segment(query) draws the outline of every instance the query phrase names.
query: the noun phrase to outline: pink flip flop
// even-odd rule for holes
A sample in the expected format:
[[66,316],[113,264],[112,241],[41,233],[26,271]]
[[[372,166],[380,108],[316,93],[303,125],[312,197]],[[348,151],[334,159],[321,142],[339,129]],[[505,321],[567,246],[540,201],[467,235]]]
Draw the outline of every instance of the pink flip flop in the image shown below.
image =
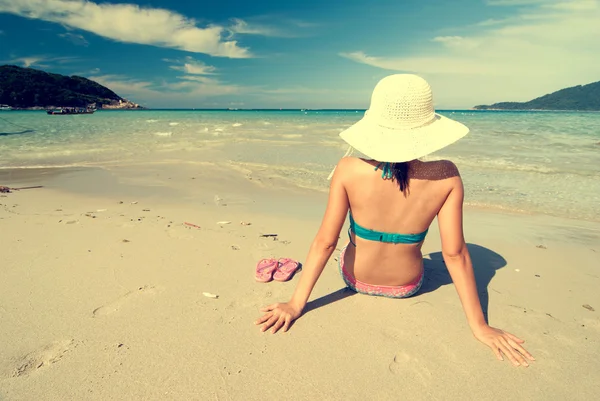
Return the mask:
[[276,270],[272,278],[277,281],[288,281],[295,273],[299,268],[299,263],[293,259],[287,258],[282,258],[278,260],[279,266]]
[[256,281],[264,283],[269,282],[273,279],[273,274],[278,267],[279,263],[276,259],[272,258],[266,258],[268,259],[263,259],[258,262],[256,267],[255,276]]

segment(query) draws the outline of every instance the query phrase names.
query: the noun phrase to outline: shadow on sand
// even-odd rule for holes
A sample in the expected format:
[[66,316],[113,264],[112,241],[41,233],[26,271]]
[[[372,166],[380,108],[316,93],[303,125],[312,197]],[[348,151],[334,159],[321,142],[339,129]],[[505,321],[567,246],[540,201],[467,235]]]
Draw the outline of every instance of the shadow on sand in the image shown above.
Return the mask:
[[[505,259],[497,253],[487,248],[474,244],[467,244],[468,249],[472,260],[476,283],[482,308],[486,321],[488,320],[488,308],[489,300],[488,287],[497,270],[503,268],[507,263]],[[424,259],[425,276],[425,280],[420,290],[415,296],[419,296],[435,290],[444,285],[452,284],[452,280],[446,266],[441,251],[429,254],[430,259]]]
[[[468,249],[472,260],[477,287],[483,312],[487,322],[488,316],[488,306],[489,300],[488,287],[497,270],[503,268],[507,263],[503,257],[490,249],[474,244],[467,244]],[[452,284],[452,280],[446,267],[441,252],[430,253],[428,258],[424,258],[425,278],[424,282],[420,290],[413,298],[434,291],[444,285]],[[355,294],[355,292],[346,287],[307,303],[303,313],[304,314],[337,301],[339,301]]]
[[357,293],[347,287],[344,287],[336,291],[312,301],[307,302],[303,312],[304,315],[309,312],[337,301],[339,301],[353,295]]

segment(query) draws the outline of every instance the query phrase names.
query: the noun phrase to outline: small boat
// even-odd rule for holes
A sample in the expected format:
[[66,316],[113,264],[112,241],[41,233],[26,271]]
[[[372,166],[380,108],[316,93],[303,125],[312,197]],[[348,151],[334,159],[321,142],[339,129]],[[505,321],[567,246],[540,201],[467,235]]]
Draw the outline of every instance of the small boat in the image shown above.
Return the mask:
[[8,105],[4,104],[0,104],[0,111],[8,111],[12,110],[12,107]]
[[47,114],[50,115],[65,115],[86,114],[93,114],[96,110],[92,108],[79,108],[69,107],[66,107],[62,108],[47,110]]

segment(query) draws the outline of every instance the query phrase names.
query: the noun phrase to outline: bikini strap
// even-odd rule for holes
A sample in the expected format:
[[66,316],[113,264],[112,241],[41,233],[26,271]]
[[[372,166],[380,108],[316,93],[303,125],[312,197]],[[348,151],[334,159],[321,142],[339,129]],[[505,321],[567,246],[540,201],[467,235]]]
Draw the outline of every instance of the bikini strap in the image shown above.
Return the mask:
[[355,247],[356,247],[356,245],[352,239],[351,234],[354,230],[355,233],[355,226],[356,224],[354,220],[351,212],[349,212],[349,222],[348,235],[350,243]]
[[382,178],[391,180],[393,178],[393,174],[392,163],[386,162],[381,162],[375,167],[374,171],[376,171],[380,168],[382,168]]
[[349,242],[355,247],[356,247],[356,243],[353,241],[351,235],[352,229],[353,228],[349,227],[348,232]]

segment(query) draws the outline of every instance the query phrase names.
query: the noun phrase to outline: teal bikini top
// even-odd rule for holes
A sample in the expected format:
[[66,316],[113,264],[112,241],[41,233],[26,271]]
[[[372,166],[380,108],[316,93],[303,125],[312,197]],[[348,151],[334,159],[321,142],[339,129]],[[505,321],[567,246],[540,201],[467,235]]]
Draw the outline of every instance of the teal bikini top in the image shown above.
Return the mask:
[[351,232],[353,232],[356,236],[367,240],[398,244],[414,244],[422,242],[425,238],[428,232],[428,229],[421,233],[417,234],[411,234],[389,233],[368,229],[361,226],[355,222],[351,213],[349,214],[350,224],[348,233],[351,243],[356,246],[351,237]]
[[[348,233],[351,243],[355,246],[357,245],[352,241],[351,232],[353,232],[356,236],[367,240],[398,244],[414,244],[422,242],[425,238],[428,232],[428,229],[421,233],[415,234],[410,234],[390,233],[382,232],[365,228],[356,223],[351,212],[349,215],[350,225]],[[382,178],[387,179],[391,179],[392,175],[392,171],[390,163],[381,163],[374,169],[377,170],[383,166]]]

